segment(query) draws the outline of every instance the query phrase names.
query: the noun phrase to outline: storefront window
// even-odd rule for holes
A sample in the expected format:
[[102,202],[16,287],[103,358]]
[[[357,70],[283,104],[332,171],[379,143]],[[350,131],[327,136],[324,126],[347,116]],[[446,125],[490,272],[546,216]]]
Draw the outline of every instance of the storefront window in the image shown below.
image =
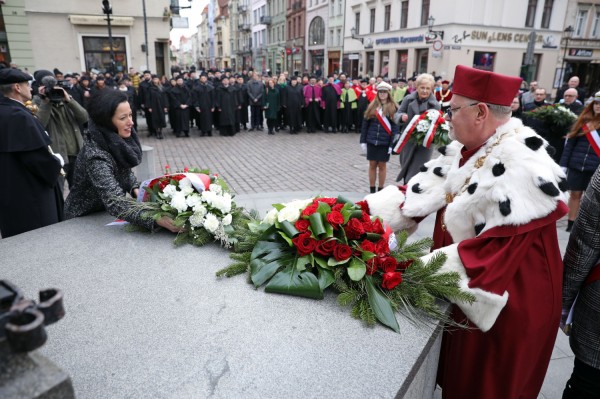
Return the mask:
[[478,52],[474,52],[473,67],[479,69],[490,71],[494,71],[494,65],[496,53],[488,52]]
[[324,44],[325,34],[325,27],[323,19],[320,17],[315,17],[311,22],[309,29],[309,43],[312,45]]
[[[112,67],[110,50],[109,37],[83,37],[83,46],[86,70],[96,69],[103,72],[106,71],[110,71]],[[127,63],[127,58],[125,38],[121,37],[113,37],[113,48],[115,68],[115,72],[123,72],[128,70]]]
[[397,69],[396,76],[399,78],[404,78],[404,80],[407,76],[408,51],[406,50],[401,50],[397,51]]
[[417,51],[416,49],[417,69],[417,73],[419,74],[428,72],[428,56],[429,50],[427,49],[418,49]]

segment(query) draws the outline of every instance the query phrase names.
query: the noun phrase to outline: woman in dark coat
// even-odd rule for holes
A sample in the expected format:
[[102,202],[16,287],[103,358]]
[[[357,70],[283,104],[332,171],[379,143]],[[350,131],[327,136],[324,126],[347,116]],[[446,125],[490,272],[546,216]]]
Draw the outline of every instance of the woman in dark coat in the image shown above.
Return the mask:
[[268,132],[269,136],[274,134],[274,130],[278,125],[280,106],[280,99],[279,90],[275,86],[275,79],[270,79],[267,84],[265,88],[265,93],[263,96],[264,102],[263,107],[265,111],[265,115],[267,122]]
[[236,78],[237,82],[236,85],[238,89],[238,102],[240,106],[239,113],[239,122],[243,130],[247,130],[246,126],[249,121],[248,109],[249,103],[248,98],[247,85],[244,81],[243,75]]
[[181,137],[182,131],[185,137],[189,137],[190,115],[190,107],[192,104],[192,97],[190,91],[185,85],[182,77],[178,77],[176,81],[176,86],[171,88],[169,94],[169,102],[170,106],[173,111],[171,123],[176,137]]
[[560,162],[560,166],[567,169],[567,186],[570,191],[568,204],[569,208],[567,232],[571,230],[578,213],[582,195],[586,189],[594,173],[600,164],[600,154],[596,153],[588,138],[592,138],[591,134],[598,129],[600,129],[600,92],[597,92],[594,100],[586,106],[584,110],[574,124],[570,132],[566,137],[567,138]]
[[[440,110],[441,106],[433,94],[433,90],[435,83],[433,76],[429,74],[421,74],[416,79],[416,84],[417,90],[404,98],[397,112],[394,117],[394,121],[405,126],[411,121],[414,116],[431,109]],[[415,175],[419,172],[422,165],[430,160],[433,149],[433,147],[427,148],[409,141],[406,144],[400,154],[400,158],[401,170],[396,180],[397,181],[403,180],[405,184]]]
[[300,86],[299,85],[299,80],[295,78],[291,78],[290,85],[286,85],[285,89],[281,91],[281,102],[287,116],[287,121],[289,125],[290,134],[297,134],[301,128],[302,122],[302,110],[304,102],[304,96]]
[[367,109],[364,116],[360,139],[361,146],[366,155],[369,162],[369,171],[368,173],[371,193],[376,193],[376,188],[377,176],[379,182],[378,189],[381,190],[385,183],[387,171],[387,163],[390,157],[394,136],[398,135],[398,125],[393,122],[393,117],[397,109],[396,103],[392,100],[391,95],[392,86],[385,82],[381,82],[377,87],[377,94]]
[[65,217],[70,218],[77,217],[104,210],[113,216],[151,230],[159,225],[173,232],[179,232],[179,228],[175,227],[171,218],[165,216],[155,222],[145,209],[136,205],[134,201],[125,201],[126,194],[136,199],[139,192],[139,184],[131,169],[142,162],[141,146],[133,125],[131,109],[127,100],[126,94],[116,90],[101,90],[91,97],[88,109],[90,118],[88,131],[75,165],[74,185],[65,202]]
[[215,102],[215,108],[219,113],[219,130],[221,135],[226,136],[232,136],[235,134],[236,110],[239,109],[237,96],[232,86],[229,85],[229,78],[223,77],[220,86],[216,89]]
[[152,117],[152,124],[156,130],[157,139],[163,139],[162,129],[166,127],[166,119],[165,115],[168,111],[168,97],[160,83],[159,79],[155,74],[152,79],[152,83],[146,92],[145,105]]

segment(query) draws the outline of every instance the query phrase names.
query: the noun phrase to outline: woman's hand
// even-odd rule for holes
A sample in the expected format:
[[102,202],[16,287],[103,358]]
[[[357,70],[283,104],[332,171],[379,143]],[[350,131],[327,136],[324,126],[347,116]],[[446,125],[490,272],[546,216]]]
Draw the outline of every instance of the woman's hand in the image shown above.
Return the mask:
[[402,119],[402,122],[406,123],[408,119],[408,115],[406,114],[402,114],[401,121]]
[[172,218],[171,218],[167,216],[163,216],[158,220],[156,222],[158,225],[174,233],[178,233],[183,231],[183,228],[175,226]]

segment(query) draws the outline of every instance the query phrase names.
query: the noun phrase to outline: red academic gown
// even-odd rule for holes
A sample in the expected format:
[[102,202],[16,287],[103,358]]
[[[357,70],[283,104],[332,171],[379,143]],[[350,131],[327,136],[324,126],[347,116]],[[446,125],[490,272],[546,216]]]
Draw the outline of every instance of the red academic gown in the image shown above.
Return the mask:
[[[551,356],[561,315],[562,283],[562,260],[557,238],[556,222],[568,212],[567,206],[560,201],[558,207],[547,216],[519,226],[501,226],[493,228],[474,238],[459,242],[458,251],[470,281],[468,285],[501,295],[507,290],[509,294],[508,301],[492,328],[486,334],[471,324],[471,329],[453,329],[444,331],[438,373],[438,383],[442,388],[442,398],[447,399],[535,399],[540,391]],[[452,244],[452,238],[441,226],[443,209],[437,212],[433,238],[435,249]],[[467,319],[458,306],[452,304],[451,315],[455,321],[464,323]],[[464,151],[461,166],[477,149]]]

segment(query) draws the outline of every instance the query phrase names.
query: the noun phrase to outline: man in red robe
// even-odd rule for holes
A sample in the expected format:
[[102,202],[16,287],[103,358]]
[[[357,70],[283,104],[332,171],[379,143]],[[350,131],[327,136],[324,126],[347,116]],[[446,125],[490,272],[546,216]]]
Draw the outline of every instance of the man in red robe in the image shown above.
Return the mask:
[[488,399],[537,398],[549,363],[561,315],[562,264],[555,222],[566,214],[565,195],[565,175],[548,154],[546,141],[516,118],[511,118],[510,105],[520,86],[521,79],[458,65],[456,70],[452,97],[448,114],[453,142],[440,150],[441,156],[425,164],[421,172],[408,181],[405,197],[399,188],[391,186],[366,198],[372,214],[379,215],[395,230],[414,227],[415,221],[437,211],[433,251],[423,261],[442,251],[448,257],[441,272],[454,271],[461,276],[461,288],[475,296],[474,303],[459,302],[452,305],[451,316],[456,322],[467,323],[468,329],[448,329],[444,331],[438,376],[444,399],[483,398]]

